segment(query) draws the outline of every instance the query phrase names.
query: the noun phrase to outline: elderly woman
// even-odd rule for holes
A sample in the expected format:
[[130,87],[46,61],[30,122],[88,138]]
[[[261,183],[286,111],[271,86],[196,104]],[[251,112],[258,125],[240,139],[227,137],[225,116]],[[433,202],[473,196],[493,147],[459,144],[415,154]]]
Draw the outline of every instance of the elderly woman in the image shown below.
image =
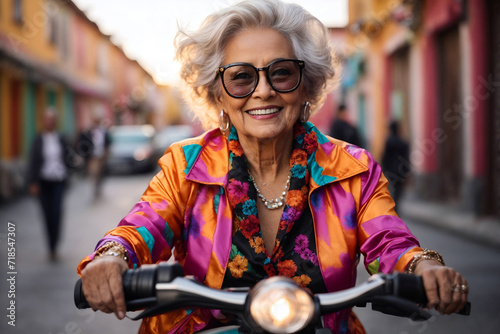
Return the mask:
[[[335,63],[324,26],[298,5],[266,0],[251,0],[234,5],[209,16],[199,30],[191,33],[180,32],[178,36],[178,56],[183,65],[181,73],[191,91],[189,100],[197,105],[197,117],[208,127],[219,124],[201,136],[172,145],[160,160],[161,171],[153,178],[141,199],[124,219],[97,244],[95,252],[81,262],[78,269],[82,277],[84,294],[94,310],[113,312],[120,318],[124,317],[125,306],[120,276],[126,269],[170,259],[173,248],[175,258],[183,267],[186,274],[193,275],[205,285],[215,288],[251,286],[267,276],[286,275],[315,293],[341,290],[354,286],[358,259],[363,253],[365,266],[370,273],[408,271],[423,276],[429,299],[428,307],[447,313],[459,311],[467,300],[466,280],[452,268],[446,267],[439,253],[421,249],[418,242],[394,211],[394,204],[387,189],[387,182],[378,165],[367,151],[324,135],[307,121],[312,110],[318,107],[336,78]],[[216,311],[198,309],[191,312],[181,310],[143,320],[142,333],[191,332],[219,325],[225,316]],[[324,324],[336,333],[363,333],[362,327],[351,309],[324,317]]]

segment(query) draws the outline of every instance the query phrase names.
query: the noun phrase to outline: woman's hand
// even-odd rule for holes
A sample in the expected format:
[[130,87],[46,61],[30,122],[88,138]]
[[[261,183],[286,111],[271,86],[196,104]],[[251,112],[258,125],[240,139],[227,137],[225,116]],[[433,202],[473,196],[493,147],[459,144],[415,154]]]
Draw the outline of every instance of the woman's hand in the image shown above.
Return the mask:
[[449,267],[444,266],[437,261],[433,260],[421,260],[415,268],[414,273],[422,277],[428,300],[427,308],[430,309],[434,308],[442,314],[450,314],[458,312],[464,307],[467,301],[469,287],[465,278],[453,269]]
[[86,266],[81,273],[82,287],[85,297],[94,311],[99,310],[106,313],[110,313],[114,312],[118,319],[123,319],[125,316],[126,308],[122,282],[122,275],[128,268],[127,262],[120,258],[110,255],[97,257]]

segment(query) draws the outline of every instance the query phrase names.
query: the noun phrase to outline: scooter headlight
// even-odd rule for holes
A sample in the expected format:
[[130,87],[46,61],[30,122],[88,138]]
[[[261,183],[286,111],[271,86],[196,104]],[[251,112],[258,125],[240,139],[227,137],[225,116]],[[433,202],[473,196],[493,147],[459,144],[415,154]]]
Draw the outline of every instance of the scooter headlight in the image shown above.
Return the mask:
[[276,333],[294,333],[303,329],[309,324],[314,315],[314,303],[311,295],[303,289],[298,286],[294,281],[288,278],[276,276],[260,282],[251,290],[249,297],[250,313],[254,322],[267,332]]

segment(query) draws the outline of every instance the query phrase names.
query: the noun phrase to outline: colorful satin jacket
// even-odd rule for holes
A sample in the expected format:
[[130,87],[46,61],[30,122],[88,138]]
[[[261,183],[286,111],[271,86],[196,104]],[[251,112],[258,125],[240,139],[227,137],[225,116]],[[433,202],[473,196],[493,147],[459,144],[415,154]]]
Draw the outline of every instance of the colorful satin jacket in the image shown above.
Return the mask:
[[[96,249],[112,239],[126,246],[132,266],[167,261],[173,253],[175,260],[183,266],[185,274],[194,276],[206,285],[215,288],[221,288],[231,251],[233,228],[233,214],[226,192],[229,152],[227,139],[216,129],[196,138],[186,140],[172,145],[160,160],[161,171],[153,178],[143,196],[126,217],[97,244]],[[403,271],[414,255],[423,250],[404,222],[397,216],[381,168],[367,151],[323,135],[310,123],[305,123],[306,131],[316,133],[319,148],[311,154],[308,163],[310,177],[308,198],[315,230],[317,255],[326,288],[330,291],[344,290],[355,285],[358,260],[361,253],[364,258],[364,265],[370,273]],[[143,320],[140,333],[191,333],[203,329],[211,317],[222,318],[218,311],[199,310],[180,310]],[[354,333],[357,327],[349,309],[324,318],[325,325],[338,333]],[[93,258],[92,254],[80,262],[78,273]]]

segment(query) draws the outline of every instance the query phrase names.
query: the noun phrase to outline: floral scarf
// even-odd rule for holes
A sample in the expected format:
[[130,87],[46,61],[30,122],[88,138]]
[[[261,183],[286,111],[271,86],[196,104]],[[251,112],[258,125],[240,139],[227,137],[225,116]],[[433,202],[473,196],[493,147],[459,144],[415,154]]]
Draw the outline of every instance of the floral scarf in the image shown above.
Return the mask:
[[257,209],[257,193],[252,181],[248,168],[247,161],[239,141],[237,132],[233,126],[228,139],[230,152],[229,156],[228,191],[229,201],[235,212],[235,219],[233,223],[233,244],[231,250],[230,259],[224,280],[223,287],[236,286],[252,286],[261,279],[269,276],[282,275],[290,277],[303,286],[309,286],[310,282],[315,279],[319,290],[324,290],[324,283],[319,269],[315,246],[314,231],[311,214],[308,204],[308,187],[310,175],[307,166],[307,162],[310,156],[317,148],[317,139],[315,133],[307,133],[305,129],[301,123],[295,123],[294,128],[293,148],[290,161],[290,185],[280,222],[274,248],[272,254],[268,254],[263,241]]

